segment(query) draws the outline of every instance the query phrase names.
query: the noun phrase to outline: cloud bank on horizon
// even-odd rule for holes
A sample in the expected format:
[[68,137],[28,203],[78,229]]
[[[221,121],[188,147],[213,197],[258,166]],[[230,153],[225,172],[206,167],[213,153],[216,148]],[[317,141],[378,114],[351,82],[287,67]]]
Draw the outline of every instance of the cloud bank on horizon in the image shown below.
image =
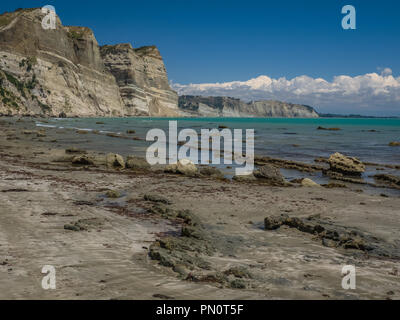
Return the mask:
[[395,78],[390,68],[380,69],[380,74],[370,73],[353,77],[345,75],[335,76],[331,82],[321,78],[314,78],[304,75],[289,80],[285,78],[274,79],[264,75],[245,81],[235,81],[222,83],[184,84],[172,83],[172,87],[181,95],[228,96],[242,99],[246,101],[257,100],[276,100],[313,106],[320,112],[355,114],[355,113],[379,115],[400,115],[400,77]]

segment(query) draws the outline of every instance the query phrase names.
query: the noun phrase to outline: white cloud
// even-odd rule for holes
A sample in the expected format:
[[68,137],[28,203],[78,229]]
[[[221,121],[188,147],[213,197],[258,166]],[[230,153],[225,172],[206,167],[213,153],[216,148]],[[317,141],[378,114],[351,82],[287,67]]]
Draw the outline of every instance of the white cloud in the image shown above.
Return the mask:
[[382,114],[400,114],[400,77],[394,78],[391,68],[383,68],[381,74],[373,73],[353,77],[345,75],[335,76],[331,82],[321,78],[313,78],[305,75],[296,77],[290,80],[284,78],[274,79],[264,75],[245,81],[236,81],[220,83],[187,84],[189,85],[172,84],[173,88],[181,95],[228,96],[239,98],[248,101],[252,100],[273,99],[315,106],[319,112],[339,112],[354,113],[358,112]]

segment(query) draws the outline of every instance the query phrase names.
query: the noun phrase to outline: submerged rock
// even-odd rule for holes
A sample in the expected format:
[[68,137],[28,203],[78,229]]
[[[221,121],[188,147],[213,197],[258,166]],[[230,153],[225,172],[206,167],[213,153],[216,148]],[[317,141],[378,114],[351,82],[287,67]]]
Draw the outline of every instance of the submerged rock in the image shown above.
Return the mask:
[[329,170],[347,175],[353,175],[360,176],[365,170],[365,165],[358,159],[354,157],[348,157],[344,155],[339,153],[335,153],[329,157],[328,162],[330,166]]
[[322,130],[335,131],[339,131],[342,129],[338,128],[334,128],[336,127],[332,128],[327,128],[320,126],[316,129],[318,130]]
[[400,142],[394,141],[392,142],[391,143],[390,141],[389,146],[400,146]]

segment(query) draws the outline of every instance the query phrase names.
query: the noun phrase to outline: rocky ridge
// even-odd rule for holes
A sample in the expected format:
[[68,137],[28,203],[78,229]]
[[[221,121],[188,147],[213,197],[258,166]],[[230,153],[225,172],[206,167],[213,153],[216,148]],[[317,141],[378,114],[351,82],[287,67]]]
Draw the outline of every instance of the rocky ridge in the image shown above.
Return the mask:
[[251,102],[247,103],[239,99],[228,97],[214,97],[192,96],[179,96],[179,108],[185,116],[191,116],[222,117],[284,117],[293,118],[297,117],[312,118],[317,118],[319,117],[317,113],[313,108],[308,106],[288,103],[277,101],[267,100]]

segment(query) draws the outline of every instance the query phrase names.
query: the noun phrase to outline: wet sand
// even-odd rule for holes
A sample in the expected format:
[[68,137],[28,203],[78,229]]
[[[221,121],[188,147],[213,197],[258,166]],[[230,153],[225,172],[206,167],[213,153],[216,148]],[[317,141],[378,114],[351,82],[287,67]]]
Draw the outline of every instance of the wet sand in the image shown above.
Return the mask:
[[[400,299],[400,198],[395,196],[385,197],[339,188],[276,187],[262,184],[247,183],[209,177],[192,177],[167,173],[162,170],[120,170],[107,168],[103,162],[104,154],[89,152],[96,160],[93,166],[72,166],[64,147],[57,146],[50,128],[42,136],[24,131],[33,129],[30,119],[11,124],[3,120],[0,125],[0,267],[0,299],[157,299],[161,298],[182,299]],[[304,218],[317,219],[318,223],[361,233],[383,250],[374,251],[326,246],[317,235],[284,225],[274,230],[264,230],[264,218],[282,215]],[[357,290],[343,290],[341,268],[348,264],[355,265],[357,273]],[[45,265],[53,265],[56,269],[56,290],[43,290],[41,269]],[[190,209],[191,218],[201,222],[191,225],[180,214]],[[204,236],[197,237],[194,232],[182,238],[182,228],[202,232]],[[106,195],[108,190],[117,191],[122,196],[114,199]],[[162,253],[167,261],[150,255],[151,250]],[[181,239],[193,244],[193,251],[183,247]],[[75,225],[83,227],[75,232],[64,227]],[[71,139],[83,139],[81,134],[67,136]],[[95,139],[96,135],[84,135],[86,139]],[[169,204],[161,204],[166,199]]]

